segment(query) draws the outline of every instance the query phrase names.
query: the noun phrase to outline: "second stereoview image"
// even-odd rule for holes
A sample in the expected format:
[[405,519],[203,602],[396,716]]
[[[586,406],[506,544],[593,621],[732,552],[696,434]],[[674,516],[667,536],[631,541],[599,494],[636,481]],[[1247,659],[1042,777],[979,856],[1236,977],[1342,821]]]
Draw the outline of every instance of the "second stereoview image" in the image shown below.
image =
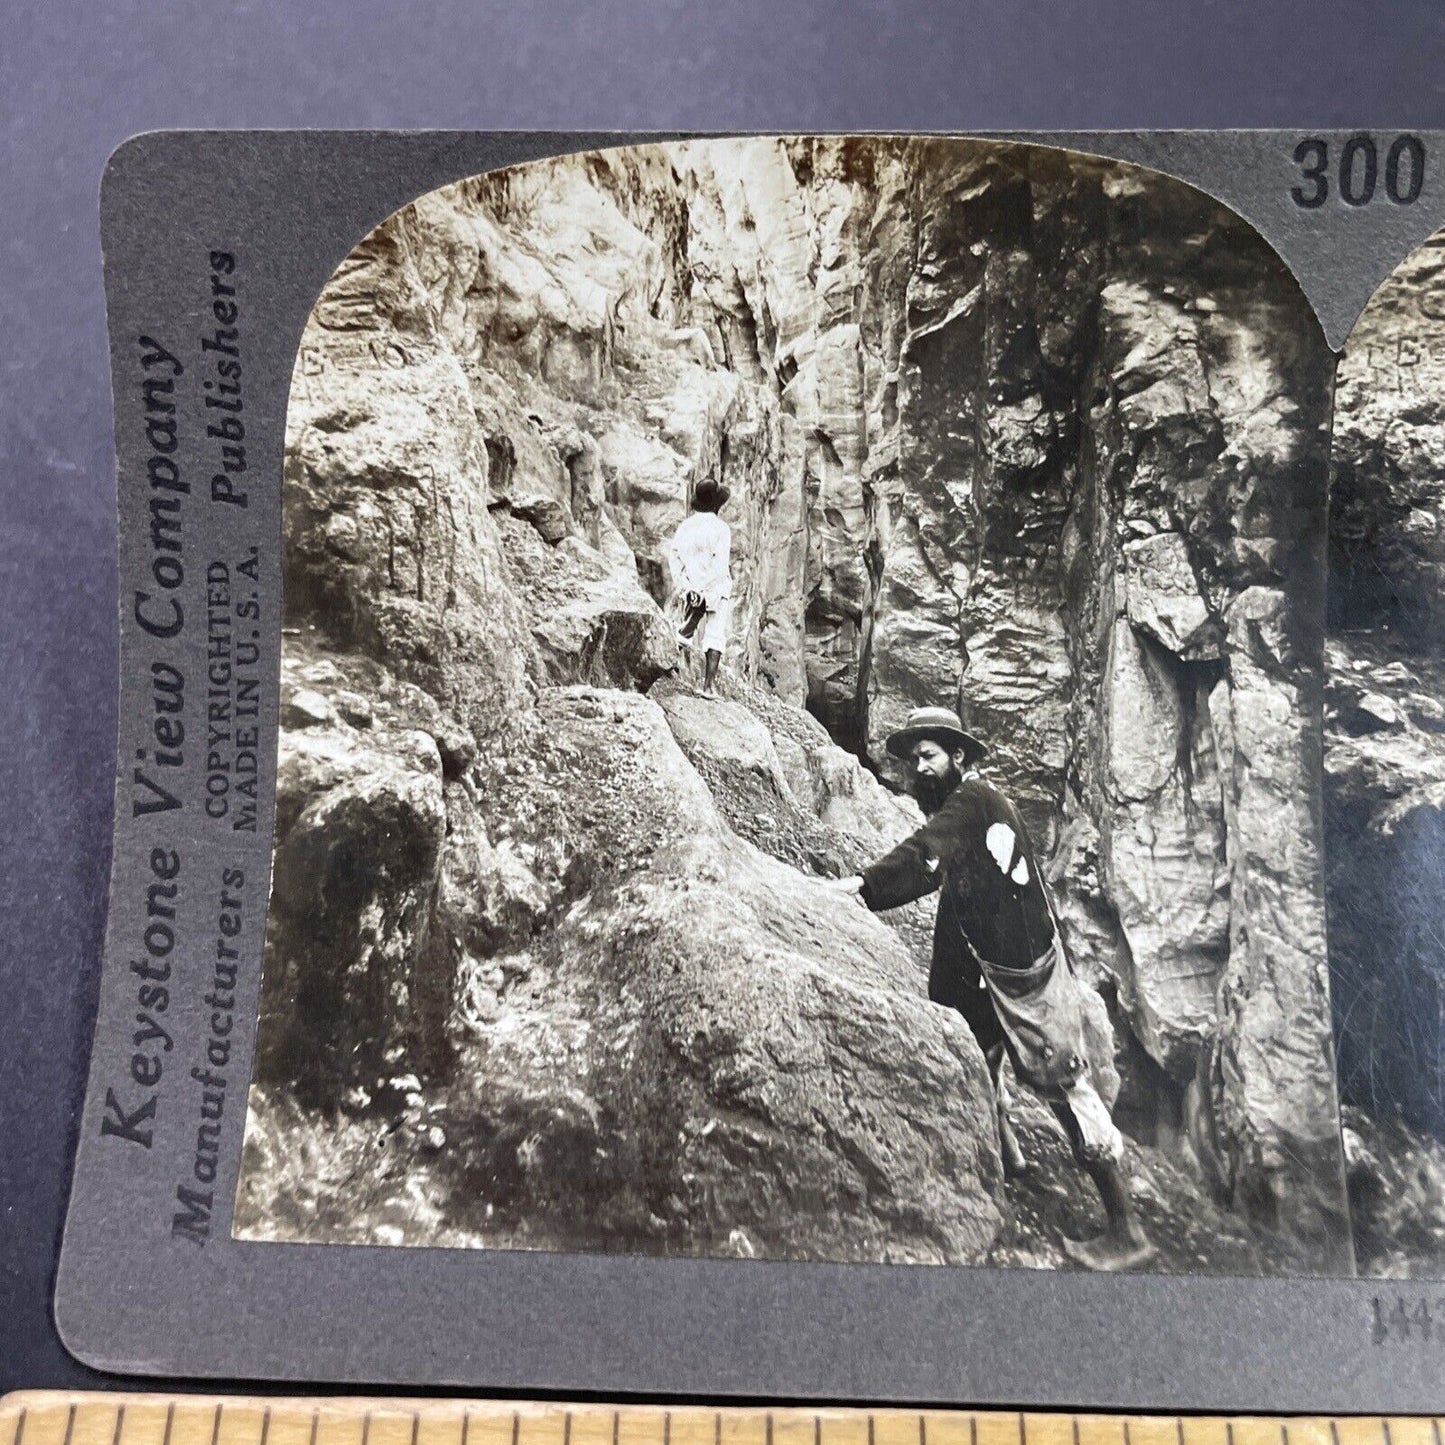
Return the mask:
[[[749,138],[648,146],[561,158],[467,179],[418,199],[361,241],[318,298],[296,360],[286,435],[281,739],[262,1008],[235,1230],[245,1239],[1175,1273],[1347,1275],[1437,1268],[1444,1209],[1427,1184],[1439,1152],[1395,1062],[1360,1084],[1356,1031],[1336,1071],[1322,787],[1333,355],[1289,270],[1244,221],[1194,189],[1151,172],[1045,147],[941,140]],[[1370,1181],[1392,1197],[1361,1242],[1350,1219]],[[1366,676],[1340,707],[1381,709]],[[1402,1032],[1381,1005],[1378,1049]]]

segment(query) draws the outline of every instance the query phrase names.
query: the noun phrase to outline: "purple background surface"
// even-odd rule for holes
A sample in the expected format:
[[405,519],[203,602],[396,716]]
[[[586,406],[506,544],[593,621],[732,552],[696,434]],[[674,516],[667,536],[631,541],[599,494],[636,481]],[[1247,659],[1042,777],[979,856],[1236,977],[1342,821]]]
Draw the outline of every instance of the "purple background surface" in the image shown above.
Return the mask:
[[971,0],[624,0],[495,5],[457,0],[357,0],[330,6],[118,0],[104,6],[10,6],[0,44],[0,587],[0,1299],[0,1388],[105,1384],[65,1354],[51,1324],[50,1293],[88,1047],[105,910],[115,729],[115,535],[110,398],[97,219],[98,181],[108,153],[126,136],[148,128],[258,126],[758,130],[1445,126],[1445,10],[1434,0],[1376,6],[1344,0],[1129,0],[978,4]]

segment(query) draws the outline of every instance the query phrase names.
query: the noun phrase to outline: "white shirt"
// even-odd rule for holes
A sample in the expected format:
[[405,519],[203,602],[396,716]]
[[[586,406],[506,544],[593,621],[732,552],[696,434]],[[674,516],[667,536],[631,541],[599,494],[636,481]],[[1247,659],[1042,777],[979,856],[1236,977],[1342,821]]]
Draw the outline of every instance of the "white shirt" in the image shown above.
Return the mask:
[[666,547],[666,557],[675,588],[679,590],[701,592],[710,608],[731,597],[730,563],[731,528],[715,513],[693,512],[681,523]]

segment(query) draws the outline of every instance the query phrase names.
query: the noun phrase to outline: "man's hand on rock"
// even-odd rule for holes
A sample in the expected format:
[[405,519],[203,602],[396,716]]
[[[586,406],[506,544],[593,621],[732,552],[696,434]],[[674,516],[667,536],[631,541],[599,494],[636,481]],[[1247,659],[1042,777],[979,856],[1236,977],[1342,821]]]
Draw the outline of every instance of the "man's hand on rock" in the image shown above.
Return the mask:
[[856,875],[828,880],[826,886],[833,891],[848,896],[856,897],[860,895],[863,884],[863,877]]

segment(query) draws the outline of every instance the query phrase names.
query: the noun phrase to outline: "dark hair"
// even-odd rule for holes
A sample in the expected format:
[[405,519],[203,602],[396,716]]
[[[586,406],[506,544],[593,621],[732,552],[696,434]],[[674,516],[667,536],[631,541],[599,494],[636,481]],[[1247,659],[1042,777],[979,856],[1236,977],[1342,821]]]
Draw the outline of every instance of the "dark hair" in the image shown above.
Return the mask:
[[712,478],[707,478],[698,484],[692,496],[692,507],[694,511],[717,513],[727,500],[730,494],[728,489],[722,486]]

